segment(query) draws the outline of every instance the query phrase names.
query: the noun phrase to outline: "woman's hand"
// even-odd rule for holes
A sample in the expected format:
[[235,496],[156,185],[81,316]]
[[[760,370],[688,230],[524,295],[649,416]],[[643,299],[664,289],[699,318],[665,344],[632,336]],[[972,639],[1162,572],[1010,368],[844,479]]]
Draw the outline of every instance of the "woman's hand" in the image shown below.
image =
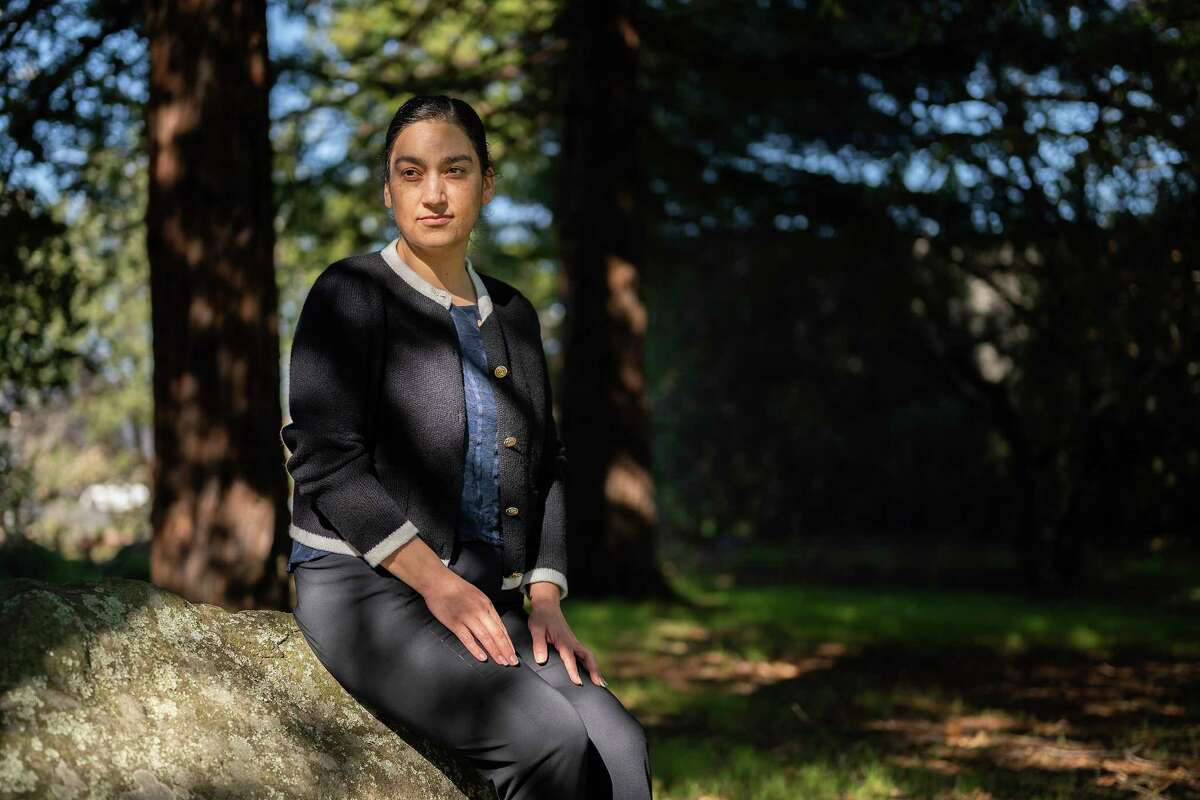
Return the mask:
[[[570,679],[577,685],[583,685],[578,672],[575,655],[582,657],[594,685],[607,687],[607,683],[601,675],[595,655],[576,638],[567,622],[556,599],[545,600],[538,598],[533,600],[528,622],[531,633],[534,657],[538,664],[545,664],[548,657],[548,644],[553,644],[560,655]],[[553,588],[556,595],[559,589]]]
[[[458,637],[467,649],[479,660],[484,661],[489,654],[495,662],[502,665],[519,665],[514,645],[490,598],[475,585],[448,570],[453,577],[440,582],[422,595],[432,615]],[[483,649],[476,642],[476,638],[483,644]]]

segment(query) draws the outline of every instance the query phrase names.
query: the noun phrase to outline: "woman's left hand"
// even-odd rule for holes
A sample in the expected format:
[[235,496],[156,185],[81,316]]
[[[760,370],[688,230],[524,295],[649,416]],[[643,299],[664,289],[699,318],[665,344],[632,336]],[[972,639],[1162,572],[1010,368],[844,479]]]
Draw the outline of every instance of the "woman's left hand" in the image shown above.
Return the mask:
[[583,659],[594,685],[607,687],[607,683],[600,673],[598,663],[594,653],[577,639],[567,622],[557,602],[533,602],[528,622],[532,637],[534,658],[540,664],[545,664],[548,657],[548,644],[554,644],[564,664],[569,677],[577,685],[583,685],[578,672],[575,655]]

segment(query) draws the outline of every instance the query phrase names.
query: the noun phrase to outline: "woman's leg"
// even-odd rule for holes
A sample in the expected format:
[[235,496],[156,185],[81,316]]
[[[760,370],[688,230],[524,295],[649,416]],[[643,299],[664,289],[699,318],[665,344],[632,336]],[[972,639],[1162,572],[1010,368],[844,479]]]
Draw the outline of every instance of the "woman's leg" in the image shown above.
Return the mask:
[[454,634],[432,616],[420,595],[382,568],[373,568],[358,557],[330,553],[295,568],[297,591],[296,622],[319,660],[349,693],[386,721],[389,716],[461,753],[496,789],[500,800],[534,800],[587,797],[589,734],[580,714],[566,697],[524,666],[504,666],[474,659]]
[[465,542],[453,556],[450,567],[491,596],[522,662],[514,667],[475,659],[455,635],[431,615],[421,595],[381,567],[373,568],[357,557],[331,554],[297,566],[297,623],[318,658],[352,696],[459,752],[497,789],[499,798],[587,798],[591,800],[638,800],[651,797],[648,753],[643,728],[608,689],[592,684],[580,661],[581,687],[571,682],[553,646],[545,665],[536,664],[521,591],[500,589],[499,563],[486,544]]
[[[496,551],[484,543],[469,541],[460,544],[450,567],[487,593],[491,597],[516,649],[522,671],[528,669],[569,702],[584,724],[589,741],[588,794],[577,796],[589,800],[647,800],[652,796],[648,750],[644,728],[609,689],[593,684],[582,662],[576,661],[583,684],[579,687],[572,682],[556,649],[550,645],[546,664],[538,665],[534,658],[523,594],[518,589],[501,591],[501,566]],[[463,652],[464,657],[479,665],[484,672],[503,676],[508,667],[489,662],[477,662],[455,638],[454,645]]]
[[549,644],[547,662],[541,666],[534,660],[527,613],[521,605],[505,609],[501,615],[523,665],[569,701],[582,720],[593,745],[590,752],[588,800],[648,800],[652,797],[649,752],[644,728],[609,689],[593,684],[582,660],[576,660],[582,686],[572,682],[556,649]]

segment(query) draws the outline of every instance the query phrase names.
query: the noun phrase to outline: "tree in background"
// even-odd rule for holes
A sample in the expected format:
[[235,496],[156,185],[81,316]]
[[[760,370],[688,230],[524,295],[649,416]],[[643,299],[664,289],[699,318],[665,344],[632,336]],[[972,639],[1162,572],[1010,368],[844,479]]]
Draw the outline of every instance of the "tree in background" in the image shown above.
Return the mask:
[[639,90],[637,2],[597,3],[571,0],[564,6],[561,27],[566,49],[557,85],[563,128],[555,207],[567,288],[567,345],[563,386],[564,438],[568,448],[570,513],[570,562],[589,566],[571,580],[580,591],[614,593],[631,597],[670,594],[656,562],[657,515],[651,453],[644,350],[648,313],[640,283],[645,264],[642,240],[651,223],[647,217],[639,138],[649,120]]
[[[1195,256],[1197,29],[1180,3],[1033,2],[904,5],[883,16],[875,3],[845,2],[731,4],[658,0],[629,7],[461,0],[432,7],[351,0],[279,0],[269,14],[307,21],[307,37],[278,53],[271,115],[283,343],[315,274],[335,257],[379,247],[394,234],[378,200],[378,146],[391,113],[408,94],[446,92],[467,97],[490,123],[502,194],[481,220],[472,255],[485,269],[522,287],[539,307],[569,442],[584,483],[575,522],[612,529],[600,516],[616,514],[631,537],[652,517],[656,534],[700,549],[713,541],[794,543],[829,528],[886,529],[920,547],[924,529],[980,540],[1005,536],[1018,545],[1031,578],[1079,574],[1085,542],[1135,543],[1200,530],[1200,436],[1193,413],[1200,390]],[[10,79],[0,86],[0,225],[12,233],[0,335],[8,350],[6,399],[55,376],[50,361],[90,359],[104,381],[63,378],[97,437],[148,424],[148,304],[136,289],[149,275],[140,248],[140,127],[147,75],[136,3],[15,1],[0,12],[0,62]],[[606,552],[637,557],[628,574],[643,570],[647,552],[579,533],[574,564],[613,574]],[[26,189],[39,174],[58,184],[62,198],[40,207]],[[638,238],[630,213],[652,227]],[[597,448],[596,430],[618,434]]]
[[230,607],[287,607],[283,579],[271,554],[287,552],[287,485],[281,460],[277,299],[273,255],[275,241],[268,111],[271,71],[268,58],[265,2],[149,2],[146,9],[145,32],[149,48],[149,95],[145,110],[149,187],[146,227],[154,327],[155,458],[153,487],[151,580],[191,599]]
[[666,521],[678,535],[792,540],[829,528],[883,528],[913,539],[923,529],[947,530],[964,537],[1008,536],[1034,581],[1080,573],[1084,542],[1136,542],[1197,531],[1200,436],[1194,411],[1200,390],[1200,287],[1194,265],[1195,141],[1197,30],[1185,6],[1176,3],[1050,2],[905,4],[880,15],[878,4],[857,2],[728,5],[662,0],[645,15],[640,31],[653,117],[645,163],[657,226],[649,285],[656,441]]
[[[79,418],[101,439],[113,432],[99,429],[109,422],[139,432],[148,421],[148,383],[140,392],[136,380],[150,368],[135,327],[142,305],[127,302],[134,272],[127,269],[129,231],[137,229],[141,198],[137,193],[138,143],[126,123],[139,107],[136,95],[139,72],[135,4],[119,0],[67,3],[31,0],[6,4],[0,14],[0,67],[7,79],[0,83],[0,530],[10,544],[42,516],[44,500],[54,500],[60,488],[72,488],[80,471],[62,464],[61,454],[32,451],[27,440],[41,418],[58,413]],[[134,391],[100,407],[87,403],[100,383],[134,387]],[[118,325],[97,327],[100,320],[118,321]],[[60,444],[79,446],[74,435]]]

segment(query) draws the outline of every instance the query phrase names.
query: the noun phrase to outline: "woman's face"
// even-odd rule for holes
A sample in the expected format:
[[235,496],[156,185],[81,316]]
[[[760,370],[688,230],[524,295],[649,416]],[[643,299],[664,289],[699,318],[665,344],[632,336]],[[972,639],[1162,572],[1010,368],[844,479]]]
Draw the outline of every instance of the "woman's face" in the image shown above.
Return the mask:
[[384,190],[384,205],[392,210],[395,222],[407,244],[415,250],[465,247],[483,206],[491,200],[494,184],[493,173],[483,174],[477,154],[465,132],[457,124],[432,120],[412,123],[404,128],[395,139],[390,154],[390,174]]

